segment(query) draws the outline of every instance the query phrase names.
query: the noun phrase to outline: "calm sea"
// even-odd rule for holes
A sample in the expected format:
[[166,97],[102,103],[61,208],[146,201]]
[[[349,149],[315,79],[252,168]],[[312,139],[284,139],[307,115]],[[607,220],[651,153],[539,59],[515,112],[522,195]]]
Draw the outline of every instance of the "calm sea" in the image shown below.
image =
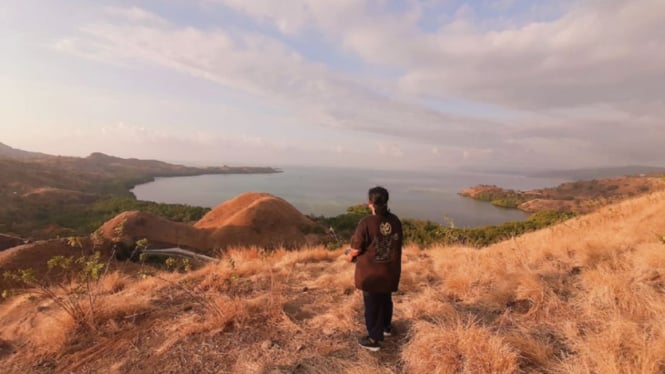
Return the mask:
[[416,218],[448,224],[452,221],[456,227],[468,227],[502,223],[508,221],[525,219],[526,215],[518,210],[498,208],[487,203],[461,197],[457,193],[466,188],[479,184],[494,184],[505,188],[526,189],[555,186],[566,180],[558,178],[539,178],[513,175],[446,172],[384,171],[311,167],[286,167],[283,173],[246,175],[204,175],[200,176],[159,178],[153,182],[137,186],[132,190],[138,199],[167,203],[178,203],[198,206],[213,207],[244,192],[266,192],[280,197],[288,201],[305,214],[332,216],[343,213],[348,206],[365,202],[368,188],[378,185],[386,187],[390,193],[389,205],[394,213],[403,218]]

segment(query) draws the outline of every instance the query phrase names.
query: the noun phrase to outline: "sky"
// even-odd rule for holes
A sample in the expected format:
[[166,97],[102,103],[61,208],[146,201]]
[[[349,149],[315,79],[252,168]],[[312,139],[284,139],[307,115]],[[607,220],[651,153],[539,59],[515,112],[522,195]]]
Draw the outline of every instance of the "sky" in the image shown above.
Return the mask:
[[213,165],[306,165],[392,169],[562,169],[625,165],[665,165],[665,0],[473,0],[136,0],[3,0],[0,4],[0,142],[16,148],[62,155],[84,156],[97,151],[119,156]]

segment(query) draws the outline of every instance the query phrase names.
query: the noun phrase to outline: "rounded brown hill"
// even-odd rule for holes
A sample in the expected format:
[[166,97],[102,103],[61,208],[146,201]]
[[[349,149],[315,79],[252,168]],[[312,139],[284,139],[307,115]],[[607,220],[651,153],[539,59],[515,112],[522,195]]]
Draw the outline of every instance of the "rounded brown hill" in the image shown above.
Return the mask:
[[308,239],[305,233],[311,231],[316,224],[283,199],[266,193],[255,193],[251,192],[242,194],[216,207],[195,224],[196,228],[209,232],[211,244],[218,248],[237,246],[251,246],[273,248],[284,246],[288,248],[308,244]]
[[250,247],[275,248],[283,246],[289,248],[297,247],[316,242],[304,233],[311,232],[316,224],[283,199],[264,193],[245,193],[216,207],[193,226],[183,223],[176,222],[145,212],[133,211],[123,212],[100,227],[98,231],[106,241],[123,243],[128,247],[133,246],[136,241],[145,238],[154,247],[182,247],[208,253],[216,249],[232,247]]

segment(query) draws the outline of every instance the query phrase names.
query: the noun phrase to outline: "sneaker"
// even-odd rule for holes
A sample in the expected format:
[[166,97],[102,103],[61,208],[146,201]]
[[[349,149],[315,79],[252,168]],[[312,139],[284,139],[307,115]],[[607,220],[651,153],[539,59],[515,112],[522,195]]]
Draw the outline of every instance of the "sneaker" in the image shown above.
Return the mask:
[[383,334],[385,337],[389,337],[392,336],[392,328],[393,327],[389,326],[385,328],[384,327]]
[[369,336],[365,336],[360,338],[359,337],[358,342],[359,346],[374,352],[379,351],[381,347],[378,341],[372,341],[372,340]]

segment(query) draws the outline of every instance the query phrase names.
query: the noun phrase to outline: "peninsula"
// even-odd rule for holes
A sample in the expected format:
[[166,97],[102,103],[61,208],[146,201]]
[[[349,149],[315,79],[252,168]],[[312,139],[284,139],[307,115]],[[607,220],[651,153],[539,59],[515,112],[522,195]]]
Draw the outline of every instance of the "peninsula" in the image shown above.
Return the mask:
[[482,201],[487,201],[498,207],[519,209],[528,213],[533,213],[543,211],[556,211],[582,214],[591,212],[602,206],[631,197],[642,195],[665,189],[665,178],[655,175],[626,176],[615,178],[585,180],[563,183],[556,187],[521,191],[503,188],[493,185],[478,185],[467,189],[459,193],[462,196]]

